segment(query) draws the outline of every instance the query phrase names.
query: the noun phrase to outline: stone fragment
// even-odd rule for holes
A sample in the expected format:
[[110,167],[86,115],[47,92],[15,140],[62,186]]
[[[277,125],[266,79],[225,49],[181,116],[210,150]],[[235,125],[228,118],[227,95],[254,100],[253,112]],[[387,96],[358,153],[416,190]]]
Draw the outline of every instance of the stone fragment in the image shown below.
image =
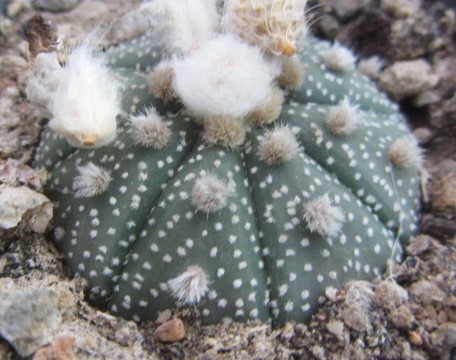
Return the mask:
[[375,301],[377,305],[381,307],[390,311],[404,303],[408,298],[408,294],[406,290],[396,283],[392,281],[388,280],[384,280],[376,287],[375,292]]
[[343,337],[344,329],[344,323],[340,321],[335,321],[330,321],[326,326],[327,330],[332,334],[338,338],[342,338]]
[[390,317],[391,321],[396,328],[401,329],[410,329],[414,323],[415,319],[409,307],[405,305],[402,305],[397,308],[392,310],[390,314]]
[[35,231],[39,233],[44,232],[53,214],[53,207],[48,198],[43,195],[32,190],[25,186],[16,187],[5,185],[0,185],[0,228],[8,229],[17,226],[21,220],[25,220],[30,227]]
[[432,205],[434,212],[438,215],[451,219],[456,217],[456,161],[448,159],[441,163],[436,174],[434,175],[431,190]]
[[325,37],[329,39],[335,39],[339,32],[340,28],[340,26],[336,18],[330,15],[324,15],[318,23],[318,27],[323,35]]
[[408,338],[410,342],[410,343],[416,346],[420,346],[423,344],[423,340],[420,334],[416,331],[410,331],[408,335],[409,335]]
[[162,342],[177,342],[181,340],[185,337],[186,333],[185,327],[181,319],[176,318],[166,322],[161,325],[155,330],[154,334],[157,339]]
[[398,61],[387,68],[380,74],[380,86],[397,100],[401,100],[407,97],[419,94],[432,88],[437,84],[439,80],[437,76],[433,74],[430,64],[424,60],[420,59],[419,60],[403,61]]
[[407,17],[415,13],[419,10],[420,4],[420,0],[381,0],[381,8],[391,13],[396,17]]
[[431,244],[432,238],[429,236],[420,234],[412,239],[407,247],[407,252],[412,255],[416,256],[420,255],[428,250]]
[[422,280],[415,283],[411,285],[411,294],[416,301],[421,303],[422,305],[426,305],[436,303],[434,302],[440,303],[446,298],[446,294],[438,286],[431,282],[426,280]]
[[39,348],[49,343],[52,339],[57,329],[61,322],[61,318],[57,306],[57,297],[54,291],[43,289],[35,290],[20,290],[4,292],[0,293],[0,336],[4,339],[23,357],[29,356]]
[[434,345],[438,347],[440,351],[451,351],[456,345],[456,323],[452,322],[442,323],[431,335],[431,338]]
[[40,349],[33,355],[32,360],[77,360],[73,353],[74,339],[68,336],[62,336],[53,341],[51,344]]
[[337,0],[332,0],[331,3],[338,17],[342,19],[346,19],[351,17],[359,12],[364,9],[370,6],[373,0],[347,0],[343,1]]
[[13,159],[9,159],[5,160],[0,160],[0,183],[6,184],[12,186],[17,186],[26,185],[33,189],[33,190],[40,191],[42,190],[42,186],[45,182],[47,177],[47,173],[44,169],[42,170],[35,170],[26,165],[22,164],[18,161]]
[[419,145],[424,146],[428,144],[433,140],[434,134],[432,130],[426,127],[421,127],[414,129],[413,133],[415,137],[418,141]]
[[62,12],[71,10],[77,6],[80,2],[82,0],[35,0],[34,3],[34,7],[38,9],[53,12]]
[[372,301],[374,297],[374,293],[372,290],[373,285],[366,281],[351,281],[344,286],[344,290],[347,292],[344,300],[343,308],[341,315],[343,322],[350,328],[357,331],[362,332],[370,331],[371,327],[371,321],[369,316],[371,309]]

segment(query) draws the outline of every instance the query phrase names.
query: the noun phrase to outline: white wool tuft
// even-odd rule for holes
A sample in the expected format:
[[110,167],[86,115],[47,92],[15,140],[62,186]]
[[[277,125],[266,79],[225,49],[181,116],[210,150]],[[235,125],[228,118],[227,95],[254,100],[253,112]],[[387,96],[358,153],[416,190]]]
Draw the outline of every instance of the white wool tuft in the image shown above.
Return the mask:
[[308,0],[226,0],[222,22],[222,26],[225,32],[230,32],[235,34],[240,37],[248,43],[261,48],[266,51],[275,55],[292,55],[295,51],[296,43],[307,33],[307,26],[305,18],[305,7]]
[[175,76],[173,86],[176,92],[186,107],[197,116],[207,117],[214,116],[222,116],[243,117],[256,107],[266,102],[270,98],[273,80],[280,69],[276,64],[265,62],[259,49],[250,47],[236,38],[228,35],[223,35],[209,41],[187,58],[174,60],[173,67]]
[[365,75],[370,77],[373,78],[377,78],[381,71],[384,65],[384,61],[379,57],[377,56],[373,56],[366,59],[364,59],[360,60],[358,66],[358,70]]
[[388,151],[388,157],[391,162],[395,167],[399,168],[403,168],[414,167],[418,169],[422,169],[423,158],[423,154],[422,150],[419,146],[416,138],[411,136],[407,136],[398,139],[392,143]]
[[56,53],[39,53],[35,59],[33,73],[29,78],[25,90],[28,100],[35,104],[43,114],[44,116],[48,117],[52,116],[50,108],[51,108],[51,101],[52,97],[48,96],[56,90],[58,83],[58,79],[61,72],[61,68]]
[[356,60],[355,56],[351,50],[343,46],[338,43],[334,43],[331,47],[322,54],[323,61],[328,69],[333,71],[342,73],[352,71],[355,69]]
[[192,190],[192,203],[198,210],[209,213],[218,211],[227,206],[227,200],[231,192],[228,186],[215,175],[207,174],[200,177],[196,180]]
[[129,119],[131,123],[132,132],[132,136],[136,143],[154,149],[162,149],[168,144],[171,136],[171,131],[167,125],[153,107],[150,107],[145,112],[134,116],[130,116]]
[[259,146],[258,151],[261,160],[265,162],[266,164],[271,165],[283,163],[293,158],[296,154],[299,148],[299,144],[291,129],[287,126],[277,126],[277,127],[266,132]]
[[83,166],[78,166],[79,175],[74,178],[73,185],[73,189],[75,192],[75,197],[92,197],[100,194],[107,190],[112,180],[111,176],[109,171],[103,168],[98,166],[91,162],[90,162]]
[[164,47],[174,54],[187,54],[195,50],[203,43],[213,37],[219,31],[219,16],[217,10],[217,0],[154,0],[143,5],[139,11],[143,13],[149,20],[152,30]]
[[343,223],[345,220],[345,216],[341,208],[333,205],[327,193],[305,204],[304,205],[304,210],[303,217],[307,224],[307,228],[312,232],[316,232],[323,236],[327,236],[332,237],[337,235],[341,230]]
[[197,265],[189,266],[184,273],[168,281],[168,287],[173,297],[184,304],[197,304],[204,296],[208,290],[209,281],[207,276],[203,269]]
[[116,118],[120,111],[120,103],[118,93],[120,83],[105,65],[102,57],[93,55],[87,45],[82,45],[72,51],[68,58],[68,64],[58,72],[58,83],[55,91],[51,93],[50,113],[54,116],[49,124],[51,129],[64,136],[71,145],[78,147],[100,147],[112,141],[116,135]]
[[346,96],[338,105],[332,107],[329,111],[326,118],[326,123],[327,127],[332,134],[339,136],[345,136],[350,134],[355,131],[360,122],[360,115],[358,111],[358,106],[352,104]]

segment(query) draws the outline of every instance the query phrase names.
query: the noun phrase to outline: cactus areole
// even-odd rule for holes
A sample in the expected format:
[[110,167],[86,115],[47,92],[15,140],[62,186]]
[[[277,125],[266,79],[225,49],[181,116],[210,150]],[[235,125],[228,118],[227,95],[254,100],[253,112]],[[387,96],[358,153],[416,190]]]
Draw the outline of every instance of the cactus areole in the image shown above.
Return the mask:
[[[48,168],[50,175],[46,193],[55,203],[55,243],[64,254],[72,271],[87,279],[87,295],[94,304],[117,315],[136,320],[155,320],[160,311],[182,307],[195,308],[202,323],[212,324],[228,319],[235,321],[260,320],[282,324],[289,321],[305,322],[325,298],[325,292],[350,280],[371,279],[381,274],[390,258],[400,256],[401,246],[415,230],[419,201],[419,152],[399,110],[364,76],[357,72],[348,50],[340,54],[331,44],[306,37],[295,41],[277,35],[269,52],[257,44],[269,41],[263,36],[250,41],[247,36],[236,37],[236,21],[229,17],[229,24],[215,30],[215,35],[198,39],[195,46],[185,46],[178,56],[172,57],[155,32],[116,47],[101,55],[107,60],[106,70],[121,80],[121,111],[118,116],[115,140],[95,148],[97,136],[81,136],[85,142],[79,147],[50,128],[45,129],[36,155],[35,166]],[[263,61],[247,73],[235,70],[247,64],[249,55]],[[225,55],[217,42],[236,43],[238,52]],[[232,1],[240,6],[255,5],[256,1]],[[71,55],[68,63],[55,71],[70,71]],[[246,88],[236,88],[236,76],[247,77],[239,80]],[[248,87],[251,74],[253,83],[263,84],[261,88]],[[206,63],[199,62],[198,51],[203,52]],[[200,89],[210,83],[217,90]],[[48,107],[52,116],[58,103]],[[64,75],[55,81],[70,81]],[[338,55],[344,62],[335,66]],[[249,21],[238,21],[246,27]]]

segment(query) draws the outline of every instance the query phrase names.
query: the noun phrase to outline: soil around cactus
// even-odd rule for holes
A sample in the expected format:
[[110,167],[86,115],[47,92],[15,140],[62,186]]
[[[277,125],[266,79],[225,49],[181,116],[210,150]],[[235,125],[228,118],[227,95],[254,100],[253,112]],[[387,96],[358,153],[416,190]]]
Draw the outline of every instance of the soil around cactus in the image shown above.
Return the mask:
[[[2,292],[30,291],[41,287],[56,293],[61,321],[49,348],[42,348],[30,357],[38,359],[52,352],[58,359],[90,359],[110,357],[116,359],[187,358],[204,359],[266,358],[353,359],[413,359],[454,358],[456,329],[456,283],[454,271],[456,264],[456,216],[451,201],[445,203],[442,188],[448,187],[449,194],[456,178],[456,129],[454,122],[456,107],[454,83],[456,78],[456,16],[443,2],[423,1],[418,11],[405,18],[397,17],[379,6],[386,1],[375,1],[348,18],[339,19],[328,0],[310,1],[321,6],[313,10],[317,19],[325,14],[332,17],[339,28],[337,39],[365,55],[381,55],[387,66],[398,61],[422,59],[429,62],[439,78],[439,85],[429,90],[426,100],[407,97],[400,104],[412,127],[418,133],[426,152],[426,169],[431,173],[424,199],[420,234],[413,239],[407,249],[405,262],[391,269],[400,288],[392,288],[380,280],[367,287],[369,310],[351,298],[352,288],[344,287],[329,295],[327,301],[308,324],[288,324],[278,330],[261,323],[231,324],[204,327],[197,324],[193,312],[163,313],[158,322],[146,322],[139,325],[95,310],[84,301],[82,293],[83,280],[71,278],[62,257],[44,235],[35,234],[23,224],[11,230],[0,230],[0,303]],[[25,7],[15,18],[6,18],[5,33],[0,39],[0,142],[0,159],[15,159],[24,164],[30,163],[42,127],[46,120],[37,116],[23,95],[28,54],[21,30],[34,13]],[[74,11],[59,13],[40,13],[55,26],[50,28],[57,35],[65,34],[72,39],[82,38],[87,30],[102,19],[118,19],[127,9],[121,0],[102,2],[85,0]],[[164,343],[157,340],[154,333],[159,324],[176,316],[184,321],[186,333],[185,339],[174,343]],[[360,36],[363,24],[373,17],[391,30],[372,29],[382,42],[377,46],[368,47]],[[0,339],[0,359],[21,359],[12,345]],[[314,33],[321,36],[326,33],[318,20],[314,25]],[[128,8],[133,8],[141,2],[136,0],[128,2]],[[401,288],[407,292],[404,297]]]

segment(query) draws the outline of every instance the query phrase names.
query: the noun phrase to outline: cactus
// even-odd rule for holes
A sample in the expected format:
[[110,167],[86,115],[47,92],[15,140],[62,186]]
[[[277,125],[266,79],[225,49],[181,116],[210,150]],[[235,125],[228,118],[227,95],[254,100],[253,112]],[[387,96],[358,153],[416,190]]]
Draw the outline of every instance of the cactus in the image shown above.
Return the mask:
[[[87,279],[88,296],[94,304],[115,314],[136,320],[154,320],[160,310],[189,306],[196,308],[202,323],[216,323],[228,318],[238,321],[273,319],[278,325],[290,320],[306,321],[324,299],[325,291],[355,279],[370,279],[381,274],[393,253],[400,258],[400,242],[405,242],[415,229],[419,199],[419,152],[399,110],[369,80],[354,69],[355,62],[347,50],[338,53],[335,45],[309,38],[281,68],[277,83],[287,88],[276,120],[256,121],[272,111],[259,107],[248,114],[245,121],[214,116],[203,119],[185,109],[167,80],[165,54],[154,35],[147,35],[109,50],[106,54],[111,70],[122,78],[122,113],[118,117],[116,138],[111,144],[95,148],[74,148],[61,135],[45,128],[34,164],[49,169],[50,177],[46,192],[55,204],[55,243],[65,255],[71,270]],[[338,55],[344,59],[338,66],[333,64]],[[288,45],[283,52],[288,56],[291,49]],[[159,91],[149,92],[156,84]],[[303,74],[296,65],[303,64]]]

